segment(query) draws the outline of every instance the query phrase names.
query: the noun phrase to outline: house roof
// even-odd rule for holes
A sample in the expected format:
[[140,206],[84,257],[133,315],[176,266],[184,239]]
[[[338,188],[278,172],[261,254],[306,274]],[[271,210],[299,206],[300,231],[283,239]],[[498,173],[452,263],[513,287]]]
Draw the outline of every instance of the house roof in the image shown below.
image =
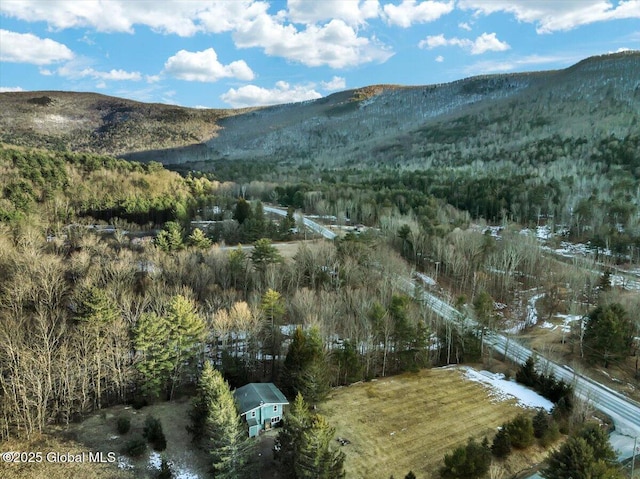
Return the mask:
[[278,388],[272,383],[251,383],[239,388],[234,391],[234,397],[238,403],[241,415],[246,413],[262,405],[269,404],[289,404],[286,398]]

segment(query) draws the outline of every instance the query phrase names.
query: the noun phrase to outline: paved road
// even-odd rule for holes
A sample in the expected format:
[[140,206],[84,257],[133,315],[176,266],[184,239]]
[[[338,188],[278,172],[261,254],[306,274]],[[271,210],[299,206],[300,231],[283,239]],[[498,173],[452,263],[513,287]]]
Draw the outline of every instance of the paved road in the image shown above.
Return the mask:
[[[546,373],[553,372],[555,377],[573,385],[576,393],[580,398],[590,401],[595,407],[612,418],[618,432],[632,437],[640,435],[640,404],[625,396],[581,374],[577,373],[567,366],[556,363],[531,350],[515,339],[498,333],[486,333],[485,338],[486,343],[490,345],[499,353],[520,364],[524,363],[532,354],[536,354],[538,368]],[[405,278],[398,278],[399,286],[406,292],[413,295],[418,290],[422,296],[424,303],[433,311],[448,321],[459,322],[462,314],[448,304],[427,291],[420,285]],[[467,317],[466,321],[469,326],[475,326],[475,322]]]
[[[640,404],[613,390],[604,386],[585,376],[577,373],[567,366],[556,363],[529,349],[513,338],[496,333],[487,333],[484,340],[499,353],[520,364],[524,363],[532,354],[536,354],[539,369],[547,373],[553,372],[556,377],[568,383],[573,384],[576,394],[583,399],[589,401],[598,409],[612,418],[618,432],[632,437],[640,435]],[[412,297],[416,292],[420,293],[425,304],[437,314],[446,320],[458,323],[463,316],[460,312],[444,301],[427,291],[422,285],[404,277],[397,277],[398,286]],[[333,239],[337,236],[331,230],[296,213],[296,218],[302,218],[306,226],[329,239]],[[265,211],[284,216],[287,210],[264,206]],[[469,326],[474,326],[474,321],[467,318],[465,320]]]
[[[335,239],[337,235],[333,231],[305,217],[299,213],[295,213],[294,216],[297,222],[302,219],[305,226],[315,232],[320,234],[327,239],[331,240]],[[287,210],[285,209],[268,206],[263,206],[263,211],[281,216],[287,216]]]

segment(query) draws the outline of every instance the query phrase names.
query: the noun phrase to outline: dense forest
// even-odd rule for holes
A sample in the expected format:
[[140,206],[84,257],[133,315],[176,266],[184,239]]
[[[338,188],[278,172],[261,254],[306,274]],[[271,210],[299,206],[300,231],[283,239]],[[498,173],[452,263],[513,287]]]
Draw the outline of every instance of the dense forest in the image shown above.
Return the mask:
[[[518,319],[526,314],[520,291],[536,286],[546,293],[549,310],[578,312],[598,303],[600,277],[577,262],[570,266],[540,253],[536,240],[505,229],[500,242],[470,226],[471,215],[419,189],[431,184],[420,175],[352,182],[339,189],[329,180],[313,190],[308,183],[276,184],[257,182],[243,185],[190,176],[183,178],[155,163],[143,165],[101,156],[2,147],[2,250],[3,368],[3,435],[40,430],[49,420],[68,421],[96,407],[141,397],[169,397],[189,383],[203,354],[217,362],[232,385],[265,378],[277,380],[290,394],[300,391],[294,371],[301,361],[285,360],[287,350],[310,349],[303,356],[330,363],[320,389],[442,362],[479,358],[480,341],[474,334],[440,323],[427,310],[410,300],[414,294],[388,278],[409,273],[409,266],[438,275],[459,309],[493,328],[506,319]],[[296,238],[294,217],[272,220],[262,210],[260,198],[318,213],[337,213],[342,218],[380,226],[361,234],[348,234],[334,243],[304,243],[285,261],[267,238],[278,240]],[[167,334],[166,343],[176,341],[175,356],[160,368],[146,337]],[[254,250],[211,248],[211,241],[256,242]],[[510,318],[498,317],[493,301],[515,302]],[[205,234],[190,221],[212,218],[213,225]],[[305,325],[303,331],[284,325]],[[190,337],[186,346],[177,338]]]
[[[319,243],[301,247],[292,260],[284,262],[266,239],[257,242],[255,250],[209,248],[210,243],[197,241],[180,226],[189,212],[198,210],[198,186],[208,194],[232,197],[231,187],[206,180],[184,179],[151,164],[144,167],[104,157],[3,149],[5,171],[2,267],[2,436],[40,432],[50,421],[67,422],[108,404],[170,396],[191,384],[201,358],[208,356],[222,368],[232,385],[240,385],[250,379],[281,378],[296,392],[296,375],[284,360],[287,337],[294,347],[309,348],[316,340],[294,329],[282,328],[286,323],[317,327],[317,361],[330,361],[323,387],[391,373],[428,364],[427,332],[418,309],[403,292],[383,279],[384,272],[403,273],[406,266],[381,239],[351,237],[334,245]],[[174,247],[161,247],[166,227],[157,238],[157,245],[129,237],[123,229],[142,217],[140,228],[176,224],[178,237]],[[102,233],[94,223],[108,212],[115,228]],[[73,180],[81,173],[87,176],[84,193]],[[369,266],[376,264],[380,274],[372,279]],[[22,180],[21,195],[11,186]],[[126,209],[135,200],[138,209]]]

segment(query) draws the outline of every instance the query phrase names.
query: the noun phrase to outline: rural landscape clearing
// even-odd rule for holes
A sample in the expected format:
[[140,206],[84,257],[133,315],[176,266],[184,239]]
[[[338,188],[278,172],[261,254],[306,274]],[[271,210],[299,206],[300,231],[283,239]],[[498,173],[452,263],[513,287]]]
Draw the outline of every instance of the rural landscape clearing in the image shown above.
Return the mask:
[[146,2],[122,0],[1,0],[0,11],[0,479],[639,479],[640,475],[640,4],[639,0],[203,0]]
[[[524,411],[513,396],[500,395],[499,391],[464,378],[464,372],[457,369],[433,369],[415,373],[406,373],[402,375],[354,385],[334,390],[320,409],[336,428],[336,435],[351,442],[342,448],[347,457],[346,468],[348,477],[387,478],[402,471],[413,470],[417,476],[426,477],[439,468],[443,455],[460,444],[460,438],[474,437],[480,442],[485,436],[492,437],[500,426]],[[545,453],[543,448],[518,455],[499,467],[506,478],[539,463],[544,457]]]

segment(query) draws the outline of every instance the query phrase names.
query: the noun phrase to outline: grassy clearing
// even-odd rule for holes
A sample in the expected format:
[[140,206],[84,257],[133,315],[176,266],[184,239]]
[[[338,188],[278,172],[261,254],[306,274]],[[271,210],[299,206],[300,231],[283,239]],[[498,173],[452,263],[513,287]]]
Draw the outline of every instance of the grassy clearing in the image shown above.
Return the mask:
[[[167,441],[167,449],[162,452],[174,465],[174,472],[198,474],[198,477],[208,477],[209,466],[207,453],[199,450],[192,444],[190,436],[186,429],[189,422],[188,414],[189,400],[182,400],[156,404],[138,410],[123,406],[117,406],[99,411],[78,424],[74,424],[65,429],[60,429],[30,442],[17,442],[3,443],[1,447],[2,451],[52,451],[78,453],[83,452],[115,452],[118,460],[115,464],[52,464],[44,462],[39,464],[0,464],[0,478],[49,479],[90,478],[107,479],[155,478],[159,470],[150,465],[151,447],[147,446],[147,452],[137,459],[128,458],[121,453],[122,448],[131,438],[142,435],[145,418],[151,414],[161,421]],[[131,430],[123,435],[117,434],[116,421],[119,416],[129,417],[131,421]],[[126,463],[130,469],[126,470],[118,467],[117,462]]]
[[[449,369],[433,369],[350,386],[335,390],[327,401],[319,407],[321,413],[327,415],[332,425],[336,427],[336,435],[350,440],[351,444],[341,448],[347,456],[346,469],[348,478],[387,479],[391,476],[402,477],[411,469],[420,478],[435,477],[445,455],[458,445],[464,444],[470,436],[482,439],[485,435],[492,439],[497,427],[523,411],[514,401],[492,402],[483,386],[463,379],[461,371]],[[544,451],[532,448],[514,456],[510,463],[500,465],[512,474],[540,460]]]
[[7,463],[0,460],[0,478],[12,479],[84,479],[88,478],[101,479],[133,479],[137,476],[131,471],[120,470],[112,464],[78,463],[56,463],[46,462],[46,454],[51,452],[68,453],[74,455],[97,451],[76,441],[66,440],[48,435],[43,435],[27,441],[21,441],[13,440],[0,443],[1,452],[9,451],[22,452],[43,452],[43,461],[39,463]]

